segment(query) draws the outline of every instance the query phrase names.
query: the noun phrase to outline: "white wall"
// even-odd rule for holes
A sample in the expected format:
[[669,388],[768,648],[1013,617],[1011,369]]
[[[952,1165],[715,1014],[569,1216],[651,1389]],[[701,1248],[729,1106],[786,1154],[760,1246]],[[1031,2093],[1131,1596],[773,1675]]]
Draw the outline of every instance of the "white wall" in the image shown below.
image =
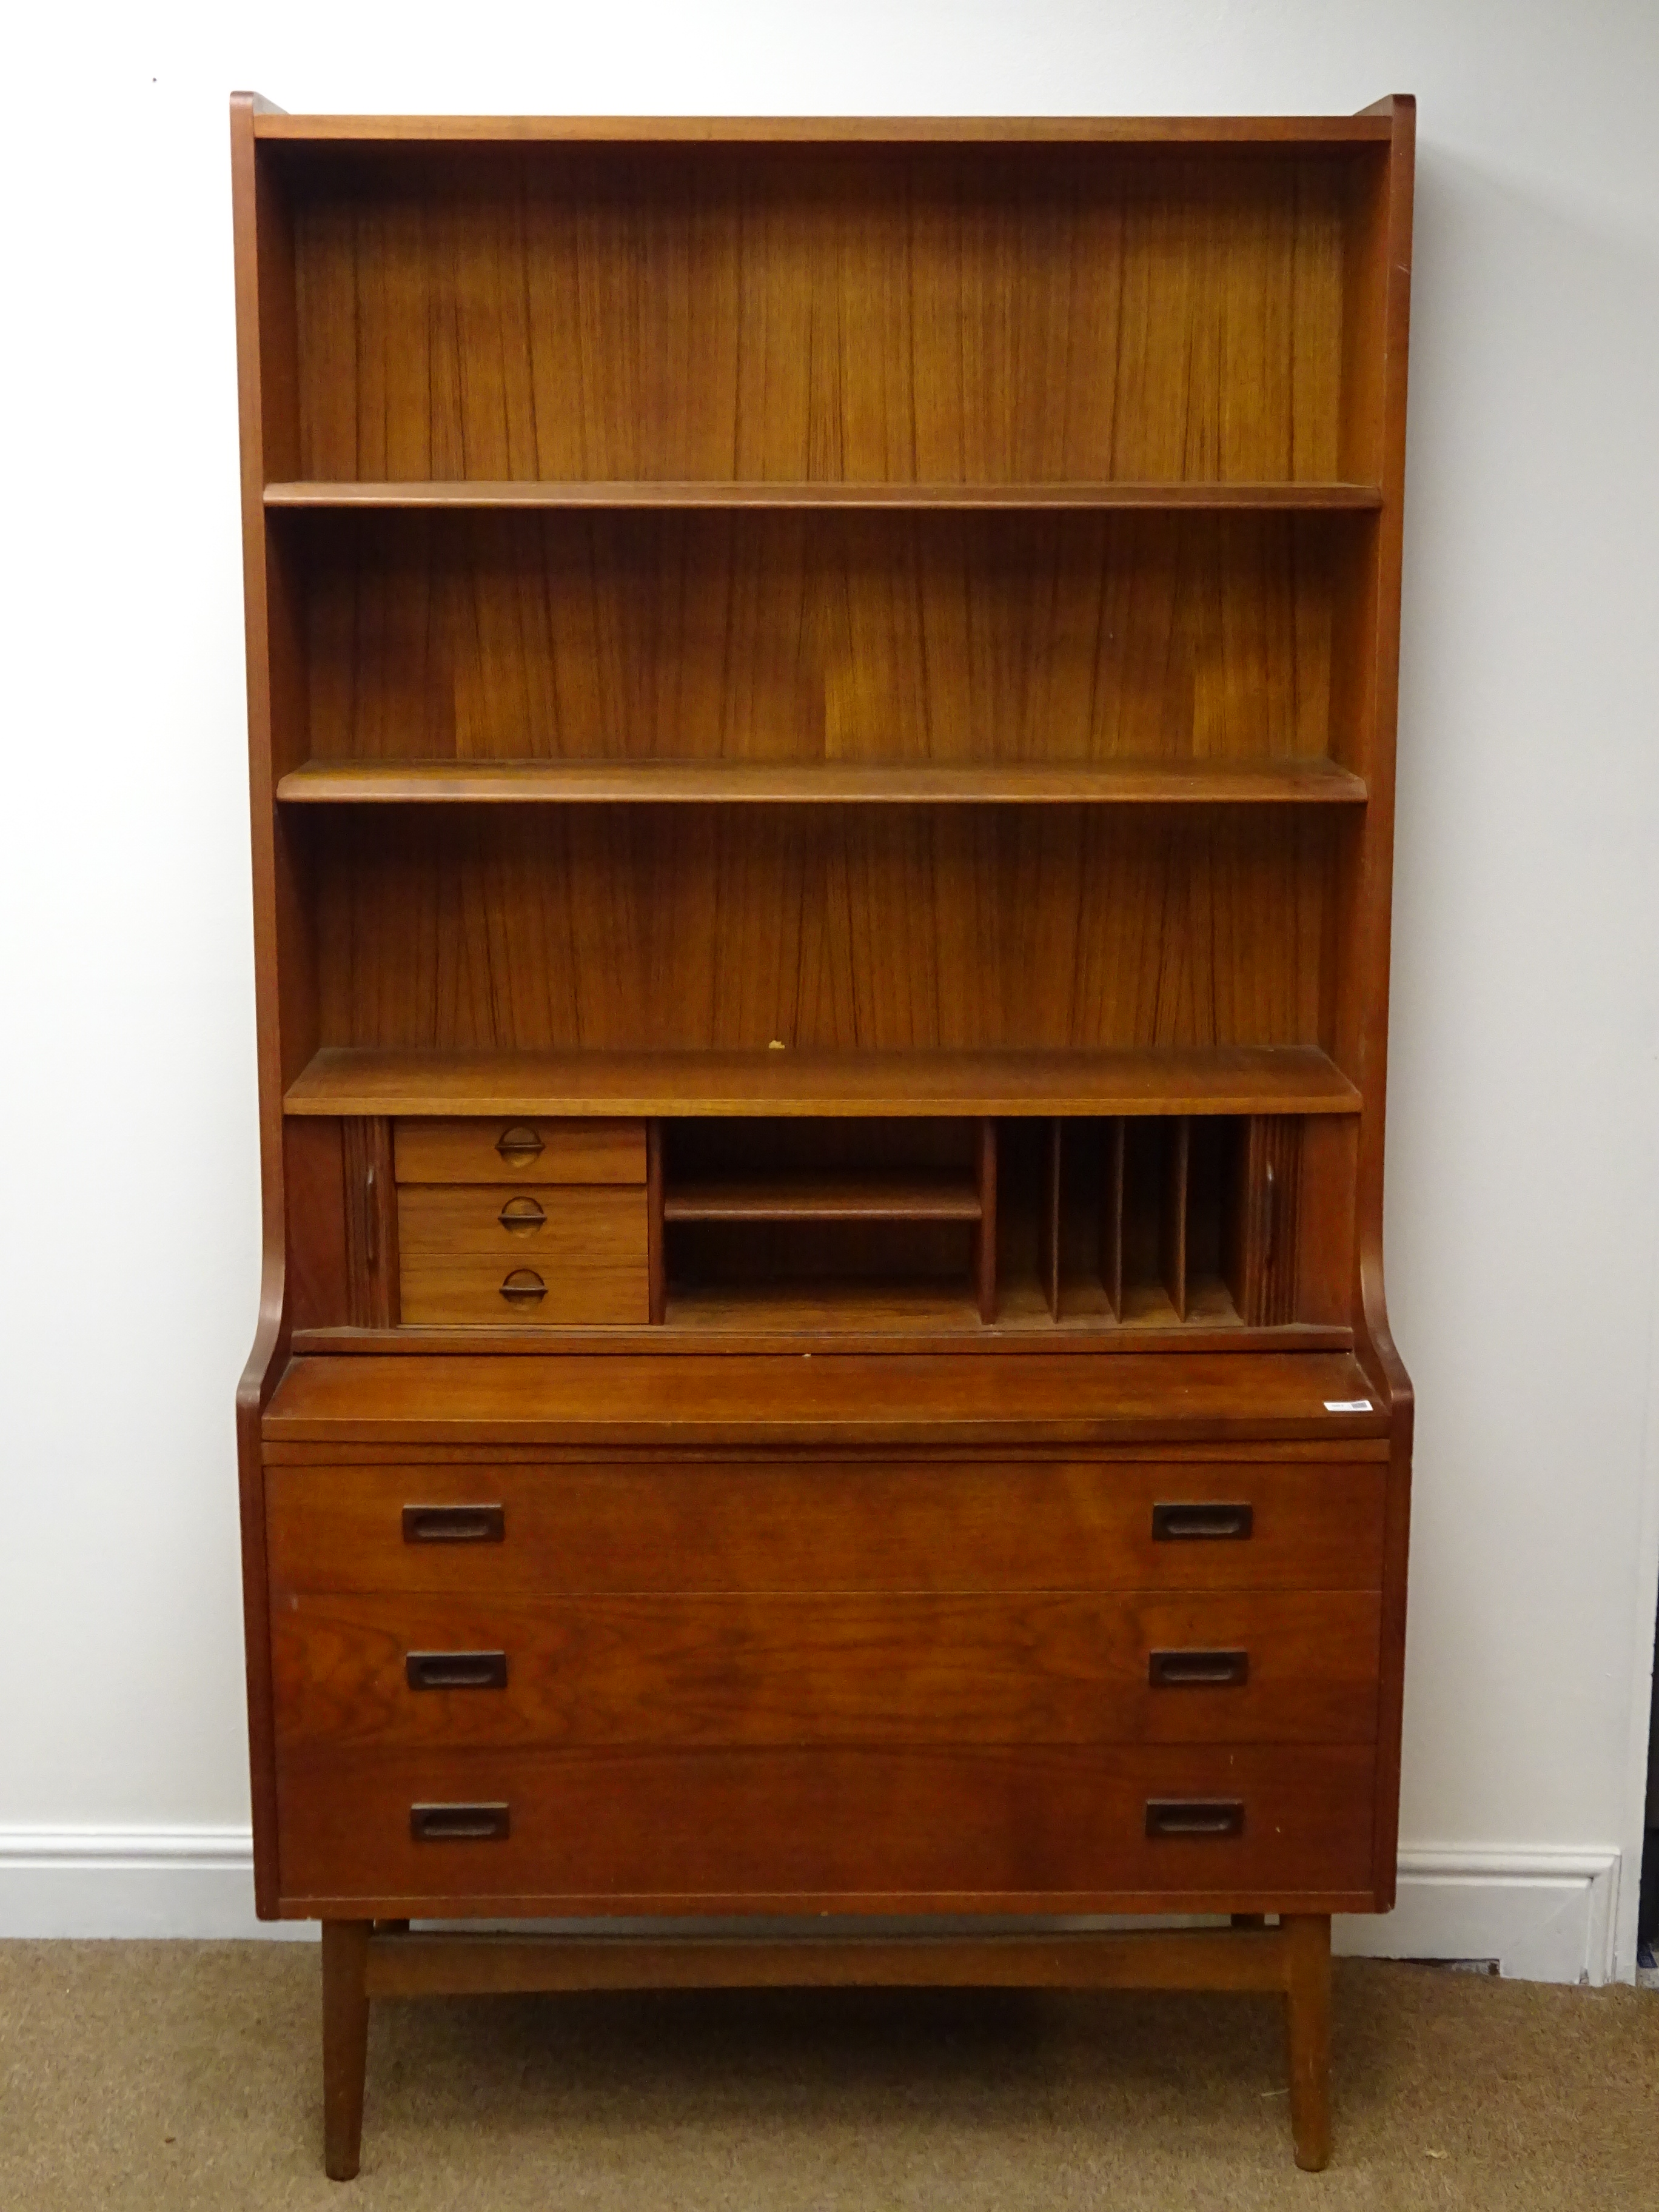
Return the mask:
[[564,112],[1346,112],[1396,88],[1421,99],[1388,1219],[1391,1307],[1420,1400],[1402,1838],[1434,1909],[1412,1942],[1534,1955],[1487,1926],[1497,1886],[1581,1885],[1592,1954],[1623,1850],[1620,1966],[1629,1971],[1659,1495],[1652,1419],[1659,1187],[1659,13],[1648,0],[842,0],[834,7],[615,0],[606,6],[155,3],[33,12],[10,32],[3,182],[9,281],[3,385],[5,775],[0,807],[0,1927],[138,1925],[147,1865],[178,1875],[151,1924],[220,1924],[239,1901],[246,1811],[230,1402],[255,1309],[256,1184],[226,94],[250,85],[291,109]]

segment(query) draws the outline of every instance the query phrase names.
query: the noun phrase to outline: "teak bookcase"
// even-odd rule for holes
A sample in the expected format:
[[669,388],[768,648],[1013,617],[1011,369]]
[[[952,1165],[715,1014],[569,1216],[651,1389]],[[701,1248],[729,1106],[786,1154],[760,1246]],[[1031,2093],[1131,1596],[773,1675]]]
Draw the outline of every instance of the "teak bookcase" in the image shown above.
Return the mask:
[[[261,1324],[238,1402],[258,1910],[322,1920],[327,2170],[357,2170],[368,1999],[432,1991],[793,1982],[1153,1984],[1283,1992],[1297,2160],[1326,2159],[1329,1915],[1393,1902],[1412,1398],[1385,1322],[1380,1231],[1413,108],[1397,98],[1353,118],[1176,121],[584,122],[293,118],[243,94],[233,105],[265,1242]],[[637,1920],[634,1936],[468,1935],[466,1917]],[[1155,1911],[1223,1924],[1125,1935],[1052,1923]]]

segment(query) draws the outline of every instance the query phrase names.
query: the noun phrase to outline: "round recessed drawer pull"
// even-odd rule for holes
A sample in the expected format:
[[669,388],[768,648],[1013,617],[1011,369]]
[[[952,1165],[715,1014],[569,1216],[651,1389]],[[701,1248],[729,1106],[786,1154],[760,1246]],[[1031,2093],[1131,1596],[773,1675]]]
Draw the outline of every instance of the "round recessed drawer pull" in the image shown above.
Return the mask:
[[499,1224],[509,1232],[522,1235],[532,1233],[544,1225],[545,1216],[543,1207],[532,1197],[517,1196],[506,1200],[498,1215]]
[[509,1164],[535,1159],[544,1151],[544,1143],[537,1128],[526,1125],[514,1125],[504,1130],[497,1140],[495,1148],[502,1159]]
[[501,1295],[510,1303],[516,1304],[535,1304],[546,1296],[546,1285],[541,1275],[532,1269],[521,1268],[510,1272],[500,1285]]

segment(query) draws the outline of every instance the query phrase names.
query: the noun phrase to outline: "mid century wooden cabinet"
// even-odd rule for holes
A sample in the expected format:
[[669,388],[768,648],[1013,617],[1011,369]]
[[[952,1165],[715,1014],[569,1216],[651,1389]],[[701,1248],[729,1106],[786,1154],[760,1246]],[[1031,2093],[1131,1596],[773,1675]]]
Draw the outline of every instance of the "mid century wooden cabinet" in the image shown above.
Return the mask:
[[[240,94],[233,110],[265,1238],[262,1320],[238,1403],[258,1910],[323,1921],[327,2170],[356,2171],[368,1997],[443,1990],[825,1981],[1157,1984],[1283,1991],[1297,2160],[1326,2159],[1329,1915],[1393,1902],[1412,1398],[1383,1311],[1382,1174],[1413,128],[1406,98],[1346,118],[1164,122],[561,122],[295,118]],[[477,1917],[639,1919],[637,1935],[549,1937],[415,1929]],[[1156,1913],[1223,1917],[1207,1929],[1056,1933],[1048,1919]],[[766,1931],[800,1915],[830,1916],[811,1941]]]

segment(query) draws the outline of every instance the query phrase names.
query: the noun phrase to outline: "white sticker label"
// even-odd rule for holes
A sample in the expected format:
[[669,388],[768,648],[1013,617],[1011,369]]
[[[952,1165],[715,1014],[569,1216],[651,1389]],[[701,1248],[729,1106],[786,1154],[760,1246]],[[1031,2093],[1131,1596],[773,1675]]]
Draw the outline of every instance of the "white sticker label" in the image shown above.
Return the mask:
[[1373,1409],[1369,1398],[1348,1401],[1324,1401],[1324,1410],[1336,1413],[1369,1413]]

